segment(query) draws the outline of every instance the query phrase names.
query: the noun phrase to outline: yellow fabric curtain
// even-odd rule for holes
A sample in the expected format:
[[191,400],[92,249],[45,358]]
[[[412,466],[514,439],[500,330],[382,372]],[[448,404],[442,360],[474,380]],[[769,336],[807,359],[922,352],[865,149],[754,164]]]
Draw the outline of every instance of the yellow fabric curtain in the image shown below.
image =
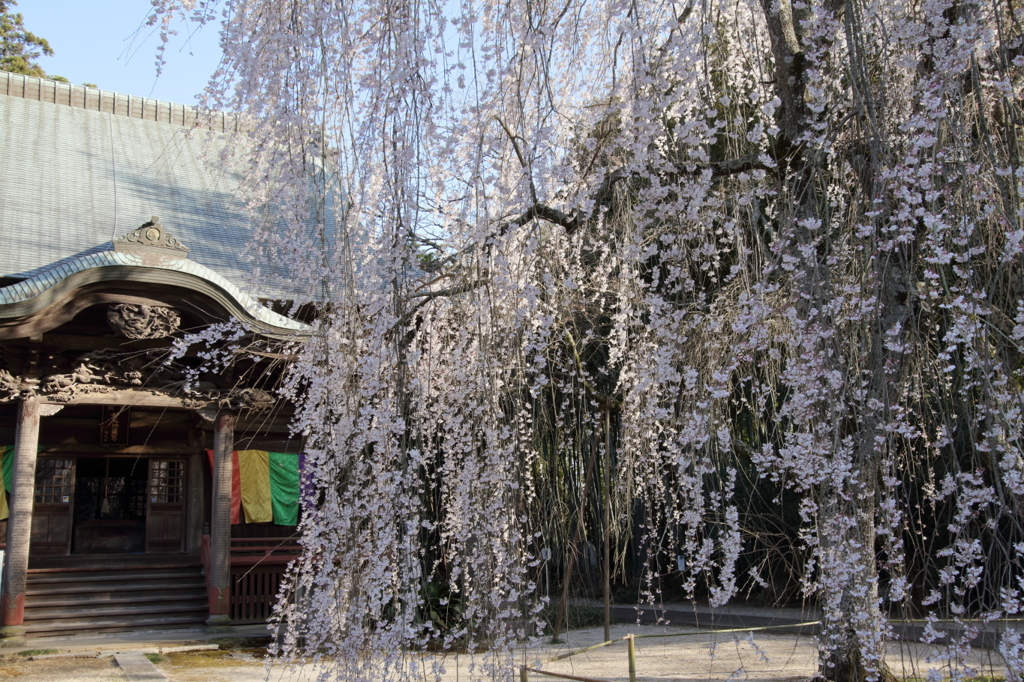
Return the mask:
[[269,456],[267,451],[251,450],[237,451],[241,486],[241,502],[247,523],[271,522],[273,518],[272,500],[270,490]]

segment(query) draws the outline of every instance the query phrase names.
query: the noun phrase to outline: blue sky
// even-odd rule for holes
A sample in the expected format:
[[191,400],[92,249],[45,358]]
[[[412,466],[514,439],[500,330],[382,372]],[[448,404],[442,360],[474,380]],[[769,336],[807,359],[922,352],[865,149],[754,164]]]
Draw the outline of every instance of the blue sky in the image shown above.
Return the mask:
[[179,34],[167,45],[167,63],[161,76],[156,78],[155,56],[160,37],[143,23],[152,4],[147,0],[18,0],[18,5],[13,10],[23,15],[26,28],[49,41],[55,52],[54,57],[42,57],[39,62],[47,73],[64,76],[76,84],[93,83],[105,90],[187,104],[195,103],[195,95],[202,90],[219,61],[218,26],[208,26],[189,37],[186,32],[196,30],[192,25],[178,26]]

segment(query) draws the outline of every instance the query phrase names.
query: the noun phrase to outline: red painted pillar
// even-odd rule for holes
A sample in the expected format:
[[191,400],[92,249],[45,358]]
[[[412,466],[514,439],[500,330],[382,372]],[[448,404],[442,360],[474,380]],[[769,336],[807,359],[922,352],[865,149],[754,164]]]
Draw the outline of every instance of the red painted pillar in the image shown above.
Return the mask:
[[20,403],[16,429],[10,512],[7,530],[7,545],[4,559],[2,589],[0,596],[0,637],[17,637],[23,635],[24,605],[34,500],[34,489],[40,417],[40,404],[38,396],[30,395]]
[[235,415],[228,412],[219,412],[214,421],[214,456],[210,534],[210,574],[208,584],[209,612],[208,625],[224,625],[230,621],[230,558],[232,455],[234,444]]

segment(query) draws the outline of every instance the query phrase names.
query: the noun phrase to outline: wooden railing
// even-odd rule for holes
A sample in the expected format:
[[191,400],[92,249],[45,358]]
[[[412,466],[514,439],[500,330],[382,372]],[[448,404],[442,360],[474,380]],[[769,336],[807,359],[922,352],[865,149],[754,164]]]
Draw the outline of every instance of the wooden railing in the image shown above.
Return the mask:
[[[269,618],[276,600],[279,587],[288,563],[299,555],[301,549],[294,537],[275,537],[271,538],[232,538],[230,558],[231,570],[230,619],[235,623],[262,622]],[[209,581],[209,536],[202,536],[201,552],[204,569]]]

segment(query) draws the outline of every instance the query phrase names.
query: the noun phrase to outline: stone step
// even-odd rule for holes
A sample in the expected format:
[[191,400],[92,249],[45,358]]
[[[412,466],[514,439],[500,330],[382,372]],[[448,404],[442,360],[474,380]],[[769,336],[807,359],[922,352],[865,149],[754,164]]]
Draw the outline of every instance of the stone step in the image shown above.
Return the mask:
[[102,604],[86,606],[81,605],[71,608],[58,606],[45,608],[25,608],[25,623],[32,627],[35,623],[45,621],[61,621],[90,620],[100,617],[113,617],[126,618],[136,616],[147,618],[156,618],[163,614],[175,614],[201,611],[208,608],[208,601],[204,598],[183,601],[137,604],[133,606],[122,604]]
[[[128,604],[137,604],[141,601],[138,593],[119,591],[117,592],[102,592],[86,594],[53,594],[31,595],[26,609],[33,609],[58,607],[75,608],[81,606],[86,606],[123,603]],[[204,585],[194,588],[170,589],[158,590],[144,593],[145,603],[154,603],[184,601],[206,599],[207,595]]]
[[114,655],[115,660],[129,682],[159,682],[167,679],[144,654],[135,652],[119,653]]
[[207,614],[205,610],[201,613],[179,614],[174,616],[143,618],[117,618],[117,617],[74,620],[49,620],[26,623],[27,637],[44,637],[90,633],[128,632],[182,628],[190,625],[199,626],[204,624]]
[[131,566],[123,569],[99,568],[34,569],[29,572],[26,589],[24,626],[31,637],[154,629],[203,624],[209,614],[205,580],[199,566],[159,566],[148,569],[142,566]]
[[152,581],[159,580],[179,580],[185,578],[202,578],[202,568],[189,567],[180,569],[163,569],[155,571],[136,570],[120,571],[116,570],[96,571],[37,572],[30,570],[27,575],[27,585],[56,585],[74,582],[82,582],[97,583],[108,582],[125,583],[138,580]]
[[70,582],[60,585],[37,585],[29,584],[26,588],[26,598],[38,598],[59,595],[81,595],[87,597],[91,595],[117,594],[132,595],[136,598],[141,594],[159,594],[168,591],[205,589],[205,580],[201,577],[193,579],[176,581],[159,580],[150,582],[144,581],[133,581],[115,585],[110,583]]

